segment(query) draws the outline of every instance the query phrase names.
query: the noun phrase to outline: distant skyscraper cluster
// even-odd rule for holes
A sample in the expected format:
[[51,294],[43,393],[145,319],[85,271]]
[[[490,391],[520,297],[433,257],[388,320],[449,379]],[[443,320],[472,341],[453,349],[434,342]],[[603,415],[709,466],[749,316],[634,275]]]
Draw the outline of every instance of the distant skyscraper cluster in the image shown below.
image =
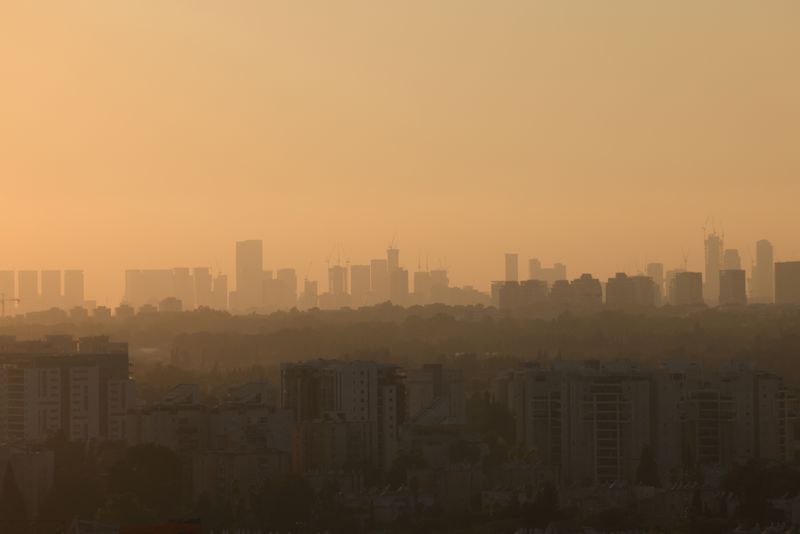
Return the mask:
[[0,271],[0,304],[4,314],[24,313],[37,312],[54,308],[69,309],[91,305],[85,301],[85,284],[83,271],[77,270],[44,270],[40,272],[33,270],[16,271]]
[[566,265],[559,263],[550,268],[543,268],[537,258],[529,259],[529,276],[527,280],[519,280],[519,256],[515,253],[505,253],[505,280],[492,283],[492,303],[502,309],[597,309],[602,306],[611,309],[632,310],[656,307],[665,304],[676,306],[738,306],[754,303],[800,304],[800,262],[774,262],[773,248],[769,241],[761,240],[756,245],[756,255],[749,280],[738,249],[724,249],[724,237],[715,231],[704,236],[705,272],[689,272],[685,266],[665,271],[663,264],[654,262],[646,265],[645,272],[633,275],[618,273],[603,284],[588,273],[571,281],[567,280]]
[[[392,241],[384,256],[352,265],[340,248],[336,261],[328,260],[327,283],[300,277],[294,268],[266,269],[263,241],[257,239],[240,241],[235,244],[235,279],[229,283],[227,274],[214,274],[209,267],[125,270],[125,293],[116,314],[125,317],[138,312],[178,312],[203,308],[241,313],[265,313],[293,309],[358,307],[390,302],[395,305],[408,306],[438,303],[450,305],[492,305],[505,310],[540,308],[546,310],[591,310],[603,307],[621,310],[638,310],[666,305],[681,306],[739,306],[750,304],[800,305],[800,261],[776,262],[770,241],[761,240],[756,243],[754,260],[748,274],[738,249],[725,247],[724,235],[715,231],[704,234],[704,272],[688,272],[686,263],[668,270],[659,262],[647,263],[643,272],[631,273],[620,272],[603,282],[587,272],[576,278],[568,279],[567,266],[559,261],[547,267],[536,257],[528,259],[527,279],[521,274],[519,253],[504,254],[504,279],[491,283],[489,294],[470,286],[452,287],[447,268],[430,269],[420,261],[414,273],[402,265],[400,251]],[[67,311],[71,319],[110,317],[112,310],[85,299],[84,272],[79,270],[0,271],[0,311],[7,316],[48,311]]]

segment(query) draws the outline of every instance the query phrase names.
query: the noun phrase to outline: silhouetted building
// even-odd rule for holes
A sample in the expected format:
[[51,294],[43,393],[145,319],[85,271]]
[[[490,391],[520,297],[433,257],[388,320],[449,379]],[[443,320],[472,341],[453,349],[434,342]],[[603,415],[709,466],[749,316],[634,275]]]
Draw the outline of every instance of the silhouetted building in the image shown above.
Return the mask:
[[526,280],[528,281],[516,282],[512,281],[498,282],[498,307],[502,310],[509,310],[530,308],[547,303],[548,297],[547,282],[539,280]]
[[746,274],[744,270],[740,269],[726,269],[720,272],[720,280],[719,305],[747,305],[746,286]]
[[431,278],[431,273],[428,271],[418,271],[414,273],[414,285],[413,290],[415,303],[420,304],[425,304],[431,301],[431,289],[432,285]]
[[387,260],[379,259],[375,259],[370,262],[371,276],[371,290],[373,303],[378,303],[386,301],[389,297],[389,275],[387,263]]
[[738,249],[725,249],[723,255],[723,259],[722,270],[738,270],[742,269],[741,263],[741,259]]
[[370,265],[350,265],[350,286],[351,302],[353,306],[363,306],[368,304],[369,295],[371,290],[371,269]]
[[8,315],[13,315],[16,308],[16,289],[13,271],[0,271],[0,302],[0,306],[2,306],[2,313]]
[[205,267],[197,267],[193,269],[192,274],[194,282],[194,288],[195,302],[197,307],[212,307],[213,280],[210,269]]
[[721,236],[714,232],[707,235],[705,239],[705,284],[703,288],[704,297],[707,302],[712,305],[716,305],[719,301],[719,282],[720,272],[723,267],[723,240]]
[[64,297],[65,307],[69,308],[83,304],[85,300],[85,285],[84,272],[81,270],[66,270],[64,273]]
[[518,269],[518,254],[514,253],[505,253],[505,282],[515,282],[519,280]]
[[18,298],[20,299],[19,308],[25,312],[36,311],[40,309],[39,280],[37,271],[32,271],[26,270],[24,271],[18,271]]
[[390,299],[393,304],[406,305],[409,297],[409,278],[408,271],[403,268],[399,268],[390,272]]
[[231,305],[237,311],[248,311],[260,308],[262,304],[263,290],[263,244],[261,240],[248,240],[236,242],[236,287],[235,296]]
[[347,271],[347,266],[335,265],[328,268],[329,279],[328,290],[330,295],[335,296],[346,295],[348,294]]
[[121,304],[115,308],[114,313],[115,317],[119,320],[126,320],[131,318],[135,316],[135,310],[132,306],[125,304]]
[[318,285],[317,281],[305,280],[304,285],[303,292],[300,299],[300,304],[302,308],[307,309],[317,307],[318,303]]
[[567,269],[565,264],[560,263],[556,263],[551,267],[547,268],[543,268],[539,259],[534,258],[529,260],[529,273],[528,278],[532,280],[544,280],[551,288],[557,280],[567,280]]
[[220,274],[213,279],[213,285],[211,307],[218,310],[228,310],[228,298],[229,294],[228,285],[228,275]]
[[606,287],[606,306],[611,309],[626,310],[655,307],[656,289],[655,284],[651,278],[646,276],[639,276],[629,277],[624,273],[616,273],[615,278],[609,278]]
[[766,240],[759,240],[756,245],[756,263],[752,266],[751,287],[751,301],[755,303],[772,303],[774,300],[774,255],[773,248],[770,242]]
[[387,270],[389,274],[390,274],[400,268],[399,259],[399,249],[391,247],[387,251]]
[[195,308],[195,283],[189,268],[175,268],[173,271],[173,285],[174,289],[172,295],[183,303],[184,309],[191,310]]
[[570,306],[580,309],[599,309],[603,304],[603,295],[601,283],[598,279],[592,277],[591,274],[585,273],[578,278],[573,280],[570,285],[570,299],[569,297]]
[[775,304],[781,304],[800,305],[800,261],[792,261],[788,262],[775,262]]
[[655,301],[655,305],[659,306],[664,302],[664,298],[666,293],[665,286],[664,267],[662,263],[648,263],[646,267],[646,275],[651,278],[655,286],[656,294]]
[[675,272],[670,284],[669,293],[669,298],[670,304],[678,306],[695,306],[704,304],[703,293],[703,282],[702,273],[681,271],[682,272]]

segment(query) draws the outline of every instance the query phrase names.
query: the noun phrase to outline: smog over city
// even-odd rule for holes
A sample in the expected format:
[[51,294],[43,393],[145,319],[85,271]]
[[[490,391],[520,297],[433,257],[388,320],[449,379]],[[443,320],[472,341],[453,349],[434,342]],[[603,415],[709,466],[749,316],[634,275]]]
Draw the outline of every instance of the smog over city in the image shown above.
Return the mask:
[[0,534],[411,534],[800,533],[800,3],[697,0],[692,2],[468,0],[367,1],[210,0],[57,2],[8,0],[0,5],[0,516]]

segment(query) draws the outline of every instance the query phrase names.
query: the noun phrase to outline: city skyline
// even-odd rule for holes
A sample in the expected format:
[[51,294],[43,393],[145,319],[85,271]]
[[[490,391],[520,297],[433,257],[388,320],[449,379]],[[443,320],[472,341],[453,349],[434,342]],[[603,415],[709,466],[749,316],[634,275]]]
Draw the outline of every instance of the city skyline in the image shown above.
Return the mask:
[[799,106],[800,72],[785,67],[800,62],[797,2],[770,4],[693,2],[691,7],[623,1],[611,7],[581,1],[581,7],[508,1],[503,10],[484,2],[408,3],[401,8],[346,1],[339,10],[246,1],[234,9],[211,3],[125,5],[91,1],[82,6],[9,5],[0,24],[0,50],[5,50],[0,97],[4,227],[19,230],[4,233],[1,262],[6,270],[77,268],[86,271],[88,297],[113,304],[123,293],[119,273],[126,269],[205,265],[232,274],[231,242],[262,237],[268,269],[291,265],[301,272],[311,263],[314,279],[325,280],[324,260],[335,243],[344,243],[353,262],[367,261],[398,232],[406,257],[447,258],[455,284],[475,284],[497,276],[497,257],[511,251],[578,266],[603,278],[653,260],[678,265],[684,249],[697,270],[703,258],[698,239],[702,222],[711,215],[746,256],[744,245],[768,236],[783,260],[800,258],[793,229],[800,225],[794,200],[800,192],[800,160],[794,143]]

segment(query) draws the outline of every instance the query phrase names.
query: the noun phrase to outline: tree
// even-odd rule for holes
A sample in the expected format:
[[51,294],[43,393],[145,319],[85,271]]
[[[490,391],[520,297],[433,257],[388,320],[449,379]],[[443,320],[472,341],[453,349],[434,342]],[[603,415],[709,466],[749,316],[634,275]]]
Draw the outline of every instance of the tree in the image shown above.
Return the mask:
[[2,494],[0,497],[0,530],[5,533],[12,534],[26,534],[29,532],[28,525],[28,519],[24,499],[16,479],[15,474],[9,462],[6,467],[2,482]]
[[649,444],[645,444],[642,449],[640,458],[636,473],[636,480],[639,485],[658,487],[660,486],[658,475],[658,470],[653,449]]
[[526,514],[527,523],[529,527],[540,528],[545,528],[552,522],[559,519],[561,515],[557,488],[553,483],[548,481],[543,486],[536,496],[533,502],[527,507]]
[[293,474],[285,474],[272,479],[266,480],[260,490],[253,495],[253,509],[259,522],[259,527],[281,531],[287,530],[291,532],[301,530],[300,526],[308,521],[316,502],[315,494],[312,488],[303,477]]
[[168,448],[151,444],[133,446],[126,450],[122,458],[109,469],[109,489],[111,495],[128,495],[129,497],[119,502],[126,504],[122,507],[114,506],[108,507],[108,511],[113,514],[115,510],[133,513],[138,509],[142,511],[141,520],[146,522],[153,515],[158,519],[179,515],[181,502],[181,467],[177,455]]

